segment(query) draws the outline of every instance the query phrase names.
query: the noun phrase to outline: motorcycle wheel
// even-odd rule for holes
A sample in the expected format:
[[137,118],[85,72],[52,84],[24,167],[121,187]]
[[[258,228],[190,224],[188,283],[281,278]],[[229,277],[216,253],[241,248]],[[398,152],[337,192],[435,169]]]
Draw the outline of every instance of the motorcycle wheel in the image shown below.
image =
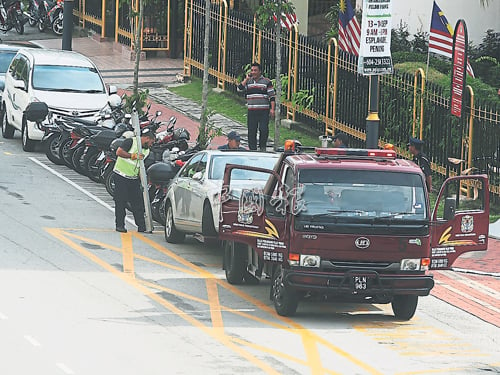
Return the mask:
[[16,32],[20,35],[24,34],[24,20],[22,15],[16,15],[15,18],[15,22],[14,20]]
[[72,169],[75,169],[74,164],[73,166],[72,158],[74,150],[71,149],[71,145],[73,141],[71,138],[67,138],[67,139],[61,142],[59,146],[59,156],[60,158],[66,166]]
[[72,158],[72,163],[76,172],[82,175],[87,176],[86,171],[83,164],[83,158],[85,151],[85,146],[79,146],[74,152]]
[[38,28],[40,32],[44,32],[46,29],[46,22],[45,18],[40,18],[38,22]]
[[37,23],[37,14],[33,9],[29,9],[28,13],[29,15],[28,22],[31,27],[34,27]]
[[48,159],[53,163],[57,165],[64,165],[64,161],[59,157],[59,150],[60,142],[59,138],[60,134],[58,133],[54,133],[47,138],[44,143],[45,153]]
[[105,178],[105,186],[108,193],[113,197],[114,197],[114,190],[115,186],[114,179],[114,173],[111,171]]
[[87,175],[92,181],[100,183],[100,175],[99,171],[97,158],[98,158],[100,153],[99,152],[95,152],[85,156],[84,161],[84,167],[87,173]]
[[56,17],[53,22],[52,24],[52,28],[53,32],[57,35],[62,35],[63,33],[63,19],[58,16],[60,15],[56,15]]

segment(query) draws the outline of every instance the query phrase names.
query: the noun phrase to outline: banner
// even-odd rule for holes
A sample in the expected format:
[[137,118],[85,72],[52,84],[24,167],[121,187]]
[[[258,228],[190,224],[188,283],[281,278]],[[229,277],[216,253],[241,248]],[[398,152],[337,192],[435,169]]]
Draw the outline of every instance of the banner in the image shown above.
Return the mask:
[[358,73],[365,75],[393,74],[392,58],[390,49],[391,41],[392,15],[392,11],[391,0],[363,0],[363,13],[361,31],[361,43],[358,62]]
[[467,28],[464,20],[461,19],[457,21],[453,37],[452,65],[451,88],[451,101],[450,105],[451,109],[451,114],[460,118],[462,114],[463,97],[463,93],[465,89],[466,77],[467,56],[468,42]]

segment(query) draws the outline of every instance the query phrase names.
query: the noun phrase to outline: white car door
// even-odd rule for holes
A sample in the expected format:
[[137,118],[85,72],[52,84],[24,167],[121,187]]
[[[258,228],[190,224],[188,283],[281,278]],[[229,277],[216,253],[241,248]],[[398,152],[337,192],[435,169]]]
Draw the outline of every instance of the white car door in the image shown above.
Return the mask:
[[205,154],[206,153],[199,153],[191,158],[183,168],[173,182],[169,188],[173,197],[174,212],[173,212],[176,225],[180,230],[192,232],[195,231],[195,225],[192,218],[192,189],[191,183],[192,177],[196,172],[197,166]]
[[24,112],[30,100],[28,91],[29,89],[30,64],[28,59],[23,55],[19,55],[19,60],[15,66],[15,69],[12,73],[13,81],[12,94],[10,97],[12,107],[12,111],[9,114],[9,120],[14,127],[21,130]]

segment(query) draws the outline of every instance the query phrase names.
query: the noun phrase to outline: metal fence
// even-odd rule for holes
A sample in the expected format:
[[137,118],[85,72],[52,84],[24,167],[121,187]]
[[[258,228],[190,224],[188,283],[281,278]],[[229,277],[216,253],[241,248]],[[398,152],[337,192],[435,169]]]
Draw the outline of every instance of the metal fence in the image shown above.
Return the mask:
[[[93,31],[102,37],[114,36],[115,42],[129,46],[133,46],[133,37],[129,11],[131,5],[136,12],[139,8],[139,0],[132,0],[130,4],[125,2],[120,3],[120,0],[79,0],[75,5],[73,14],[80,26]],[[155,0],[147,3],[144,7],[143,27],[141,31],[141,50],[150,51],[168,51],[170,48],[170,32],[171,4],[170,0]]]
[[[413,74],[397,72],[380,77],[379,128],[379,146],[392,143],[401,157],[410,158],[406,145],[410,135],[424,139],[426,143],[426,152],[431,158],[433,171],[440,177],[471,171],[489,174],[491,192],[500,197],[500,115],[498,105],[478,102],[471,88],[467,87],[464,115],[460,119],[450,115],[450,101],[442,88],[426,81],[424,71],[420,69]],[[333,134],[339,131],[349,134],[353,147],[363,147],[366,139],[365,127],[368,108],[368,78],[357,74],[357,57],[339,50],[335,40],[325,43],[300,35],[296,29],[285,33],[280,41],[282,52],[282,80],[286,97],[283,102],[283,109],[288,118],[306,123],[320,134]],[[233,91],[240,80],[247,64],[256,61],[260,62],[267,77],[275,77],[275,47],[274,36],[268,30],[259,30],[254,19],[229,8],[226,0],[221,0],[211,6],[210,65],[209,73],[212,82],[227,90]],[[203,62],[204,18],[205,2],[198,0],[187,0],[185,9],[184,68],[185,75],[202,75]],[[314,97],[311,106],[303,109],[297,99],[300,94]],[[457,166],[449,164],[448,157],[465,160]]]

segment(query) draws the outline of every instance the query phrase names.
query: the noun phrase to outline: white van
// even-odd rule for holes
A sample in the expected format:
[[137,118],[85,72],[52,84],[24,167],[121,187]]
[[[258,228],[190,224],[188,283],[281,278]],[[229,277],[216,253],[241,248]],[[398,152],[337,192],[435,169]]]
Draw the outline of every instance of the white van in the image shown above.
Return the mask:
[[107,90],[101,75],[94,63],[86,57],[74,51],[42,49],[20,49],[13,59],[5,76],[5,86],[2,98],[2,114],[1,118],[2,126],[2,134],[4,138],[12,138],[16,129],[22,132],[22,146],[24,151],[33,151],[37,141],[42,140],[44,133],[33,123],[27,121],[24,112],[29,103],[33,101],[41,101],[46,103],[52,113],[56,114],[73,116],[87,119],[92,118],[107,105],[109,95],[116,92],[116,87],[112,86]]

